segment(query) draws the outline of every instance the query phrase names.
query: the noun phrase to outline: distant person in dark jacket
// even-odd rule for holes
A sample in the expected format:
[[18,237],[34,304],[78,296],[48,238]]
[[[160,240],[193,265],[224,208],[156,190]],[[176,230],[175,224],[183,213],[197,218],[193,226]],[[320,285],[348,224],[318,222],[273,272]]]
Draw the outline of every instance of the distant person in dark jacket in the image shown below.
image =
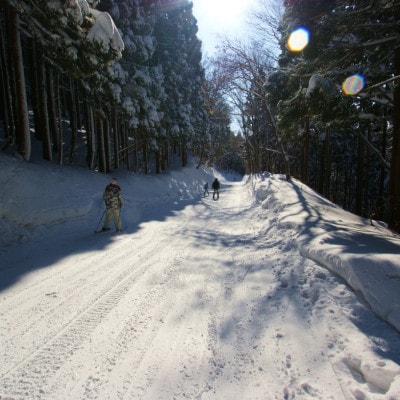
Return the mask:
[[113,217],[116,231],[122,231],[121,222],[120,211],[123,204],[123,200],[122,196],[121,189],[116,178],[113,178],[110,183],[105,189],[103,196],[104,201],[106,206],[106,216],[104,225],[102,231],[110,230],[110,222]]
[[217,178],[216,177],[212,184],[213,194],[213,200],[218,200],[219,198],[219,194],[220,184]]

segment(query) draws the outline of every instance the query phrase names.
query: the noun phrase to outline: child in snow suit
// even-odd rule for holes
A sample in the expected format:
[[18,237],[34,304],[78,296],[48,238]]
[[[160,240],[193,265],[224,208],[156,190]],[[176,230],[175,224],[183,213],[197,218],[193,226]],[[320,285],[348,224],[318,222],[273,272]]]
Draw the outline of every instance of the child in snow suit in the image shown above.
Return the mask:
[[209,193],[209,186],[207,181],[204,186],[204,198],[207,194],[208,197]]
[[213,194],[213,200],[218,200],[219,198],[219,194],[220,184],[217,178],[216,177],[212,184]]
[[116,231],[121,231],[122,227],[121,226],[120,210],[123,204],[123,200],[122,196],[121,189],[116,178],[113,178],[110,183],[105,189],[103,196],[104,201],[106,206],[106,216],[104,224],[102,231],[110,230],[110,223],[111,219],[113,217]]

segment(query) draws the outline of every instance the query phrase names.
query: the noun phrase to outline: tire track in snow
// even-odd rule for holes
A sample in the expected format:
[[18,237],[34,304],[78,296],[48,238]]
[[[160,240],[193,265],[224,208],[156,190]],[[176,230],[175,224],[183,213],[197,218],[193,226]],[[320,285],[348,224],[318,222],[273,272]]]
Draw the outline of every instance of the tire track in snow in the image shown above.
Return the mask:
[[[13,330],[13,335],[2,343],[4,352],[8,355],[7,362],[3,364],[1,377],[8,373],[10,367],[20,363],[25,359],[30,357],[29,350],[33,345],[37,350],[44,345],[75,318],[96,301],[111,287],[123,279],[123,275],[114,276],[112,272],[113,266],[109,262],[106,268],[98,268],[107,258],[102,254],[100,258],[96,256],[94,260],[89,262],[89,266],[78,265],[58,271],[65,266],[61,264],[57,271],[46,278],[44,282],[31,285],[23,292],[25,296],[16,295],[19,302],[20,298],[24,299],[24,304],[13,304],[13,298],[5,303],[3,307],[10,311],[10,323],[7,323],[6,314],[2,316],[5,325]],[[55,293],[45,293],[49,286],[48,282],[52,283],[50,279],[56,275],[59,283]],[[11,322],[18,312],[22,317],[23,324],[15,327]],[[126,257],[122,254],[114,259],[114,265],[119,263]],[[17,352],[11,351],[15,347],[22,349]],[[41,276],[35,279],[41,280]]]
[[125,282],[119,284],[118,289],[112,288],[108,290],[103,290],[100,294],[98,300],[66,326],[65,328],[33,354],[15,368],[10,371],[2,378],[1,383],[6,393],[10,395],[23,396],[29,394],[35,398],[40,398],[43,394],[41,387],[45,385],[50,375],[55,373],[60,367],[74,352],[78,350],[87,337],[94,329],[116,305],[129,287],[133,278],[134,281],[135,275],[130,279],[125,277]]
[[[96,298],[92,298],[86,308],[82,310],[48,340],[44,343],[34,352],[30,354],[22,361],[15,365],[3,375],[0,381],[0,386],[4,392],[0,394],[10,396],[33,396],[39,399],[46,395],[43,388],[67,360],[71,358],[75,352],[79,351],[86,339],[120,301],[122,297],[126,294],[139,276],[147,269],[148,265],[145,261],[141,266],[132,271],[129,267],[120,274],[113,276],[106,286],[96,293]],[[139,251],[137,264],[140,265],[140,260],[150,259],[154,251],[152,242],[149,238],[150,248],[146,245]],[[83,288],[77,285],[80,289],[74,294],[76,296],[94,285],[88,278],[89,283]],[[127,257],[124,252],[114,262],[120,262]],[[57,305],[63,308],[65,304]]]
[[[135,294],[135,299],[128,304],[133,313],[122,322],[112,346],[108,346],[103,354],[95,355],[99,359],[97,363],[102,363],[100,371],[96,372],[96,362],[92,366],[88,379],[82,383],[82,390],[77,397],[87,399],[110,398],[125,398],[127,392],[132,389],[132,381],[136,385],[135,390],[142,394],[146,385],[141,386],[138,382],[137,371],[143,368],[142,364],[149,353],[153,354],[152,344],[172,306],[167,293],[174,285],[175,275],[174,277],[175,257],[169,260],[163,257],[163,261],[167,263],[162,277],[158,276],[158,282],[146,285],[145,281],[149,280],[149,274],[154,274],[151,270],[152,265],[158,263],[159,253],[146,260],[145,268],[148,273],[141,276],[139,281],[132,285],[131,292]],[[104,381],[120,382],[113,388],[104,388]],[[152,376],[158,372],[153,366],[153,370],[146,374],[147,379],[151,381]],[[141,398],[136,395],[128,398]]]

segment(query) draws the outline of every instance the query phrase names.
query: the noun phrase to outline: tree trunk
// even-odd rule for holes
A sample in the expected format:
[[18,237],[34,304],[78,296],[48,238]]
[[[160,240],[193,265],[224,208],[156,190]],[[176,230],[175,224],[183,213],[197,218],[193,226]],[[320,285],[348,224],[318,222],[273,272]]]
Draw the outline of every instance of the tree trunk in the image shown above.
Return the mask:
[[105,164],[105,168],[107,173],[111,171],[111,166],[112,162],[111,158],[110,137],[110,126],[109,115],[108,112],[102,120],[103,127],[104,141]]
[[[8,147],[14,145],[15,139],[15,127],[14,114],[12,104],[12,94],[10,86],[10,76],[7,61],[6,34],[4,30],[3,20],[7,19],[5,15],[0,14],[1,21],[0,28],[0,79],[1,81],[0,86],[1,90],[0,95],[0,111],[2,114],[4,122],[4,129],[6,142],[2,149],[4,150]],[[2,8],[1,7],[0,12],[1,14]]]
[[[400,231],[400,156],[399,158],[400,150],[400,86],[398,83],[394,88],[394,103],[392,120],[393,122],[393,132],[390,171],[389,192],[389,227],[394,230]],[[400,75],[400,48],[395,51],[394,69],[393,73],[396,75]]]
[[183,139],[182,138],[181,145],[181,152],[182,156],[181,157],[182,163],[182,167],[186,167],[188,162],[188,156],[187,152],[186,141]]
[[[383,211],[384,209],[384,198],[385,186],[386,168],[381,164],[380,170],[379,187],[379,191],[376,208],[375,217],[377,219],[384,219]],[[384,159],[386,157],[387,149],[387,122],[385,117],[382,122],[382,130],[381,151],[381,155]]]
[[63,163],[64,151],[63,134],[63,130],[62,113],[61,106],[60,83],[60,75],[58,72],[56,75],[57,78],[56,83],[56,94],[55,98],[56,104],[56,110],[58,117],[57,129],[58,143],[59,143],[58,150],[58,162],[61,166]]
[[168,161],[168,141],[166,140],[165,139],[162,147],[161,162],[161,167],[162,171],[165,171],[166,169],[166,165]]
[[357,138],[357,150],[358,148],[357,157],[357,167],[356,182],[355,205],[355,214],[362,215],[363,192],[364,180],[364,142],[359,135]]
[[119,135],[118,122],[117,113],[114,108],[112,112],[112,128],[114,143],[114,167],[115,169],[119,169],[120,165],[120,156],[119,152],[120,148],[120,139]]
[[156,173],[159,174],[161,173],[161,154],[160,150],[156,150],[158,151],[155,151],[155,159],[156,169]]
[[92,107],[88,104],[86,107],[86,124],[87,146],[87,165],[90,170],[93,170],[95,167],[95,159],[96,147],[95,142],[96,144],[95,137],[95,125]]
[[[370,184],[369,173],[371,166],[371,153],[370,148],[366,145],[365,154],[365,165],[363,173],[364,177],[364,181],[365,183],[363,187],[363,214],[361,215],[367,216],[371,219],[371,213],[372,213],[369,193],[370,189]],[[368,141],[371,142],[371,126],[369,125],[367,129],[367,133]]]
[[123,122],[120,126],[120,130],[119,135],[120,141],[119,160],[126,165],[127,169],[130,170],[128,164],[128,153],[126,149],[128,141],[129,131],[130,129],[128,125],[127,121],[123,121]]
[[138,172],[139,170],[139,136],[136,129],[135,134],[135,138],[134,136],[135,144],[135,172]]
[[201,145],[201,147],[199,155],[199,160],[196,166],[196,169],[199,169],[203,162],[203,159],[205,151],[205,142],[203,141]]
[[145,174],[147,174],[149,173],[148,152],[147,140],[144,139],[143,142],[142,149],[143,153],[143,157],[144,169]]
[[58,102],[58,85],[57,81],[58,73],[48,67],[46,70],[47,94],[48,102],[49,122],[49,126],[51,138],[52,142],[54,146],[54,151],[58,156],[58,162],[61,166],[62,160],[59,155],[61,150],[61,138],[59,134],[58,127],[59,127],[58,122],[60,118],[59,111],[57,106]]
[[326,197],[329,198],[330,173],[330,136],[329,131],[326,131],[325,136],[323,143],[321,159],[321,167],[320,165],[321,173],[318,191]]
[[[128,145],[130,135],[133,135],[133,131],[134,131],[132,128],[131,129],[127,123],[125,126],[124,138],[126,146]],[[126,161],[127,169],[130,171],[132,171],[132,167],[131,158],[129,154],[129,151],[126,151]],[[136,167],[138,166],[138,149],[134,149],[136,150],[135,158],[136,156]],[[135,172],[138,170],[136,168]]]
[[48,161],[52,161],[52,152],[50,135],[49,122],[49,117],[47,105],[46,71],[45,66],[43,59],[43,54],[40,48],[40,44],[35,46],[36,60],[37,61],[36,68],[38,101],[37,108],[39,115],[35,122],[38,124],[40,139],[42,143],[42,158]]
[[77,122],[76,99],[76,94],[74,81],[71,76],[69,80],[70,81],[70,85],[69,108],[69,112],[71,132],[70,152],[69,157],[69,162],[71,165],[75,156],[76,146],[78,131]]
[[29,118],[27,102],[24,68],[21,42],[20,37],[20,23],[19,16],[15,9],[11,6],[9,7],[10,13],[10,30],[12,61],[14,68],[16,94],[15,92],[17,112],[16,110],[16,138],[17,150],[24,160],[29,161],[31,153],[31,144],[29,124]]
[[309,183],[309,175],[308,171],[309,167],[309,161],[310,139],[310,122],[308,117],[307,116],[304,122],[304,137],[302,149],[302,157],[301,176],[302,182],[306,184],[307,186]]
[[32,67],[28,69],[29,73],[30,93],[30,110],[32,113],[32,117],[34,129],[34,136],[37,140],[41,141],[41,126],[40,122],[39,99],[38,80],[37,57],[36,45],[33,41],[28,49],[29,54],[28,58],[32,60]]
[[97,111],[96,120],[96,132],[98,147],[98,168],[99,172],[106,172],[106,158],[105,154],[104,137],[104,130],[102,118],[100,113],[98,112]]

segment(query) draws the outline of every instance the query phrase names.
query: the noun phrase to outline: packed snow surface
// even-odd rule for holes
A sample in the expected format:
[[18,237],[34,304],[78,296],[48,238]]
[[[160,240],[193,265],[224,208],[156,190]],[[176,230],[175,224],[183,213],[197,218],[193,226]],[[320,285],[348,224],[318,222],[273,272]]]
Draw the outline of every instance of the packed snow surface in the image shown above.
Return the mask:
[[[160,400],[183,399],[215,400],[322,399],[400,399],[400,239],[379,223],[366,220],[344,211],[296,180],[288,182],[281,176],[266,174],[242,177],[221,174],[213,169],[188,167],[157,175],[144,176],[121,172],[116,173],[125,199],[122,211],[123,232],[92,233],[102,226],[103,190],[113,176],[80,169],[40,163],[26,163],[0,154],[0,245],[0,399],[83,400],[89,399]],[[203,185],[216,177],[221,181],[220,200],[203,195]]]

